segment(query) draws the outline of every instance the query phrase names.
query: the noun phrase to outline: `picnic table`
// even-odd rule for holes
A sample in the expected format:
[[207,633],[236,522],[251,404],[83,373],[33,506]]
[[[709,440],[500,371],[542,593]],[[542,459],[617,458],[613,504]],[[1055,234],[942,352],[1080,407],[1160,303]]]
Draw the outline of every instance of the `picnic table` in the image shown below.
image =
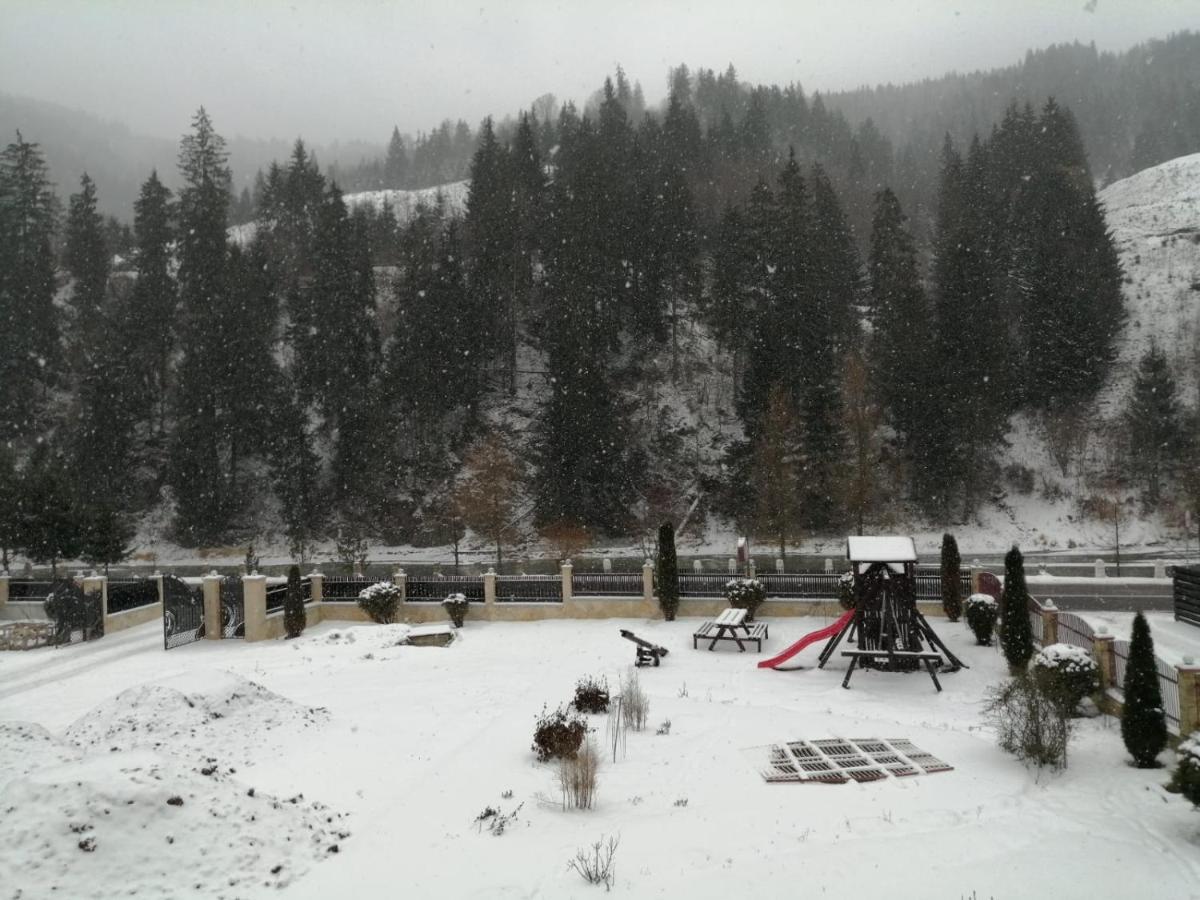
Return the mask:
[[724,611],[715,619],[704,623],[693,636],[693,648],[697,649],[699,639],[710,640],[709,651],[713,650],[719,641],[733,641],[737,643],[740,653],[745,651],[745,643],[754,642],[756,651],[760,653],[762,640],[768,638],[768,626],[764,623],[746,623],[747,610],[739,608],[731,608]]

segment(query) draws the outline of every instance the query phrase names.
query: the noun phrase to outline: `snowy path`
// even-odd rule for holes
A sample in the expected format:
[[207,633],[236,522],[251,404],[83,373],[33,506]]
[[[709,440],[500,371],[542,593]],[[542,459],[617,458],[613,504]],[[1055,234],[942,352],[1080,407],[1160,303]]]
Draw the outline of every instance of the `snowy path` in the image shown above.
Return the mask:
[[[398,630],[321,624],[293,643],[204,642],[164,653],[158,628],[147,625],[91,646],[0,655],[0,720],[32,720],[61,735],[72,722],[127,688],[171,679],[220,683],[222,670],[252,681],[303,708],[324,707],[323,719],[299,733],[281,719],[257,730],[243,717],[213,755],[236,766],[230,782],[283,797],[299,792],[345,815],[349,839],[285,887],[286,897],[593,898],[598,892],[565,867],[576,850],[607,834],[620,834],[614,895],[727,899],[765,891],[840,898],[886,889],[893,898],[1145,896],[1150,882],[1156,898],[1200,898],[1200,817],[1187,803],[1160,790],[1167,772],[1130,769],[1112,720],[1082,722],[1067,773],[1034,775],[999,751],[979,715],[985,688],[1002,677],[1002,660],[994,651],[971,646],[964,625],[935,624],[972,669],[944,677],[945,692],[936,695],[927,676],[863,672],[847,692],[840,688],[843,665],[785,673],[756,670],[757,654],[690,649],[694,621],[468,623],[461,641],[446,649],[393,646]],[[625,756],[601,769],[597,809],[585,813],[560,811],[551,768],[536,764],[529,750],[534,715],[570,696],[578,676],[605,675],[613,687],[634,656],[620,629],[626,626],[671,650],[662,667],[639,673],[652,702],[648,732],[629,735]],[[834,736],[905,737],[956,767],[953,773],[837,786],[768,785],[761,781],[746,750],[781,740]],[[502,838],[478,833],[472,820],[488,805],[507,811],[524,802],[515,824]],[[775,620],[763,654],[780,649],[823,621]],[[278,888],[247,885],[228,896],[278,896]],[[126,884],[96,885],[88,896],[119,896]],[[138,897],[192,895],[146,884]],[[813,646],[797,659],[811,667],[819,648]],[[653,734],[665,718],[672,722],[669,736]],[[78,863],[90,866],[108,845],[102,848]],[[604,717],[592,718],[602,744]],[[23,898],[43,896],[33,884]]]

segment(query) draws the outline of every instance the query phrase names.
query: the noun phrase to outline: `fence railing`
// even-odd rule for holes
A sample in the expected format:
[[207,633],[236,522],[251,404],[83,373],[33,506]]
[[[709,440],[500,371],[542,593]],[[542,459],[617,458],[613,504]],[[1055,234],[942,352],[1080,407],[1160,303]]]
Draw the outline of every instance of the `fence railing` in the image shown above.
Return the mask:
[[680,573],[679,578],[680,597],[719,597],[724,596],[725,588],[732,576],[725,574],[686,574]]
[[266,587],[266,611],[268,614],[282,610],[286,599],[288,586],[286,579],[280,581],[276,579],[268,579]]
[[450,594],[462,593],[470,603],[481,603],[485,601],[483,576],[439,576],[417,577],[409,576],[405,580],[407,602],[443,602]]
[[1031,597],[1029,607],[1029,614],[1031,627],[1034,643],[1038,646],[1044,646],[1045,626],[1041,604],[1035,599]]
[[9,602],[44,602],[51,592],[54,582],[43,580],[15,579],[9,581]]
[[118,613],[154,604],[159,602],[158,583],[153,579],[144,578],[133,580],[111,580],[107,582],[107,614]]
[[[1174,665],[1155,656],[1156,671],[1163,702],[1163,709],[1169,731],[1173,734],[1179,735],[1181,714],[1179,690],[1178,671]],[[1113,643],[1113,687],[1122,694],[1127,670],[1130,642],[1116,639]]]
[[329,602],[338,602],[357,601],[361,591],[373,584],[380,583],[383,579],[369,578],[362,576],[331,576],[325,578],[323,584],[323,600]]
[[572,596],[630,596],[641,597],[643,593],[643,577],[640,573],[572,573]]
[[1078,647],[1093,653],[1095,643],[1095,632],[1089,623],[1079,616],[1066,612],[1059,612],[1057,618],[1058,642]]
[[562,576],[546,575],[547,576],[496,576],[496,602],[525,602],[548,603],[562,602]]
[[[915,577],[916,583],[916,599],[920,601],[942,601],[940,572],[918,571]],[[960,571],[960,591],[963,599],[970,595],[972,591],[970,571]]]

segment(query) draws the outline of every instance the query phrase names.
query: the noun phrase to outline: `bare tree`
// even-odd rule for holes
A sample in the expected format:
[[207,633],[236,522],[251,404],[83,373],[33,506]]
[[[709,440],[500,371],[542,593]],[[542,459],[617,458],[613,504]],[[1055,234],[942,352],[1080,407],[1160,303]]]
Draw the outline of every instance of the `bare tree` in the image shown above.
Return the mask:
[[497,571],[501,567],[504,538],[513,521],[517,488],[520,480],[520,470],[502,435],[493,430],[470,449],[465,458],[466,475],[454,491],[454,502],[461,518],[472,530],[484,536],[495,546]]
[[754,503],[754,528],[757,533],[770,536],[777,540],[781,558],[786,558],[787,540],[799,538],[800,524],[799,484],[795,435],[797,418],[789,398],[782,386],[777,384],[771,390],[761,434],[754,449],[751,473]]

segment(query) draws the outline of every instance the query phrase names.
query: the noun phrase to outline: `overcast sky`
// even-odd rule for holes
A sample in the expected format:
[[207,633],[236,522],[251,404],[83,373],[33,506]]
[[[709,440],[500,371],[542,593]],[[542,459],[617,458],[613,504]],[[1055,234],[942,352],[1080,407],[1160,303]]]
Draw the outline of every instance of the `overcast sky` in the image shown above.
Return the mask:
[[512,113],[546,91],[582,102],[620,62],[653,103],[665,93],[666,67],[682,62],[720,69],[732,61],[745,81],[770,83],[800,82],[808,93],[1015,63],[1026,49],[1075,39],[1118,51],[1146,39],[1200,26],[1200,0],[697,0],[582,0],[493,2],[338,0],[0,0],[0,89],[83,109],[127,124],[135,131],[174,139],[187,129],[193,109],[204,103],[222,134],[255,137],[385,140],[394,122],[404,131],[427,130],[443,118],[465,118],[474,127],[484,115]]

